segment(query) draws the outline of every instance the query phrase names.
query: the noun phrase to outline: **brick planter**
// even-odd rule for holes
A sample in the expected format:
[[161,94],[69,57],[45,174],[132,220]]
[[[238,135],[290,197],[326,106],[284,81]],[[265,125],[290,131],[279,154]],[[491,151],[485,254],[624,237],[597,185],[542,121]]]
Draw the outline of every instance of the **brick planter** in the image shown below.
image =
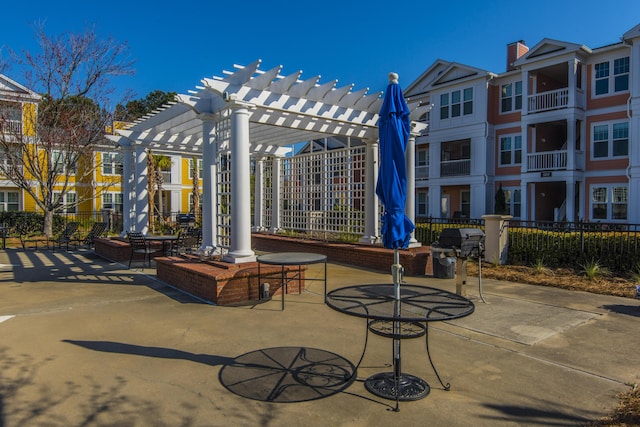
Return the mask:
[[[386,249],[381,246],[351,243],[329,243],[316,240],[307,240],[260,233],[252,233],[252,241],[253,249],[270,252],[308,252],[319,253],[327,256],[328,261],[357,266],[390,273],[393,262],[393,250]],[[424,246],[399,251],[400,261],[405,270],[405,274],[409,276],[416,276],[428,274],[432,274],[432,265],[429,261],[430,255],[430,247]]]
[[[261,266],[261,283],[258,282],[258,266],[256,262],[241,264],[233,264],[221,262],[200,262],[196,257],[160,257],[155,259],[158,279],[175,287],[185,291],[202,299],[219,305],[257,303],[259,299],[259,294],[262,284],[269,283],[270,287],[270,297],[282,294],[281,266]],[[290,279],[287,285],[287,293],[298,293],[300,289],[304,290],[305,267],[301,267],[301,277],[295,277],[298,273],[298,266],[285,268],[285,276]]]

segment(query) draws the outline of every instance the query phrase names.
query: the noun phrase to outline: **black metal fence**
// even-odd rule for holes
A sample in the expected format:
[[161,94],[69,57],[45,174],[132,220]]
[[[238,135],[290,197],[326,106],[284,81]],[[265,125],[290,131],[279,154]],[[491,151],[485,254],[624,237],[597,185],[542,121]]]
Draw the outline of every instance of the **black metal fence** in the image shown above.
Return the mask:
[[[52,227],[54,235],[60,233],[65,227],[68,222],[78,222],[78,231],[82,233],[90,230],[95,222],[107,222],[107,233],[119,234],[122,230],[123,224],[122,214],[111,211],[98,211],[94,212],[60,213],[54,214]],[[7,211],[9,212],[0,212],[0,223],[3,223],[10,227],[10,235],[17,233],[19,229],[25,232],[36,234],[43,232],[44,220],[44,215],[40,212]]]
[[575,267],[586,262],[596,261],[602,266],[616,273],[620,273],[636,271],[640,263],[640,225],[636,224],[572,222],[551,223],[528,221],[517,221],[513,220],[508,222],[509,234],[508,262],[514,264],[530,264],[539,262],[545,266],[556,267]]
[[[640,224],[599,223],[579,222],[548,222],[511,220],[506,222],[508,230],[508,253],[507,262],[511,264],[530,265],[539,263],[548,267],[564,267],[575,268],[587,262],[596,261],[602,266],[617,274],[637,271],[640,267]],[[463,219],[419,218],[416,222],[416,239],[424,245],[430,245],[437,240],[442,229],[453,227],[476,228],[484,229],[484,221],[480,219]]]

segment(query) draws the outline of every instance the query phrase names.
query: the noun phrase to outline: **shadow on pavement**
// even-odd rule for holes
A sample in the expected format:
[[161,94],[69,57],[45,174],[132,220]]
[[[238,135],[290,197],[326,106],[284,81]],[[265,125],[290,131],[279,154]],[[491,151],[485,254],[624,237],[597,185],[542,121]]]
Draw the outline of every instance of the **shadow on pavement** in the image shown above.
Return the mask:
[[256,350],[234,358],[204,354],[197,354],[169,348],[144,346],[108,341],[62,340],[65,342],[92,350],[109,353],[127,354],[158,358],[186,360],[211,366],[222,366],[219,376],[220,383],[228,390],[235,394],[245,398],[267,402],[289,403],[316,400],[336,394],[348,388],[356,378],[354,374],[355,366],[348,360],[334,353],[319,349],[303,347],[280,347]]
[[205,304],[205,302],[192,297],[187,294],[158,281],[155,277],[133,269],[129,270],[126,266],[105,259],[88,250],[64,251],[53,252],[49,250],[27,251],[12,249],[5,250],[9,262],[0,272],[0,283],[7,282],[20,284],[29,283],[54,282],[64,284],[72,284],[77,283],[94,285],[123,285],[146,286],[171,298],[181,303],[188,303]]
[[628,315],[638,317],[640,317],[640,306],[636,305],[608,304],[610,305],[603,305],[602,308],[615,313]]

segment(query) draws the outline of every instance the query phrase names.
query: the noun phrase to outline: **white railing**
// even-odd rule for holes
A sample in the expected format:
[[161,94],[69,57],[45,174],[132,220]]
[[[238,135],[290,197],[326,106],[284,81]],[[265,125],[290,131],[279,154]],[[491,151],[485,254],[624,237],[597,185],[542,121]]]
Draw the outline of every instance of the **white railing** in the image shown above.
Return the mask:
[[528,154],[527,157],[527,163],[528,171],[555,170],[562,169],[566,169],[568,153],[566,150],[557,150],[555,151],[551,151]]
[[569,91],[570,90],[567,88],[557,90],[539,93],[528,96],[528,112],[532,113],[568,107]]
[[429,178],[429,166],[417,166],[415,169],[415,179],[418,180],[424,180]]
[[471,162],[470,159],[465,159],[463,160],[442,161],[440,165],[441,171],[441,177],[448,176],[459,176],[470,175],[470,166]]
[[554,221],[557,222],[565,221],[566,217],[566,199],[565,199],[562,204],[559,208],[554,208]]
[[6,134],[17,135],[22,135],[22,121],[18,120],[7,120],[5,121],[0,121],[0,131]]
[[163,183],[167,184],[170,183],[171,183],[171,171],[161,171],[161,174],[163,179]]

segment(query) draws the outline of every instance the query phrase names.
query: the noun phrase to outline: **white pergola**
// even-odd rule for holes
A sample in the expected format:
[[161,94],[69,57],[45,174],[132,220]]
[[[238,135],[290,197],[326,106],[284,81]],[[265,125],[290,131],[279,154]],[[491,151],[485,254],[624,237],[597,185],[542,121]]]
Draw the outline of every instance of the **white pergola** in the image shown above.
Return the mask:
[[[203,188],[202,215],[203,247],[216,246],[218,193],[217,189],[218,161],[220,149],[231,153],[231,213],[230,245],[225,260],[236,263],[255,261],[255,255],[251,248],[250,158],[273,157],[276,172],[279,158],[290,155],[292,144],[332,136],[360,138],[366,142],[365,231],[364,242],[375,243],[379,242],[378,203],[375,191],[378,169],[378,112],[382,103],[381,93],[367,95],[368,89],[352,91],[353,85],[336,87],[337,80],[319,84],[320,75],[301,81],[301,71],[284,76],[280,74],[281,66],[265,71],[259,70],[259,60],[247,66],[234,65],[234,72],[223,71],[223,77],[204,78],[200,87],[186,95],[178,95],[175,102],[143,118],[111,137],[126,153],[123,157],[124,231],[133,230],[148,233],[147,149],[169,154],[198,155],[203,159]],[[414,219],[414,168],[409,166],[407,215]],[[414,164],[414,135],[407,146],[408,165]],[[426,128],[426,123],[412,122],[412,134],[417,135]],[[412,106],[412,117],[420,117],[429,107]]]

